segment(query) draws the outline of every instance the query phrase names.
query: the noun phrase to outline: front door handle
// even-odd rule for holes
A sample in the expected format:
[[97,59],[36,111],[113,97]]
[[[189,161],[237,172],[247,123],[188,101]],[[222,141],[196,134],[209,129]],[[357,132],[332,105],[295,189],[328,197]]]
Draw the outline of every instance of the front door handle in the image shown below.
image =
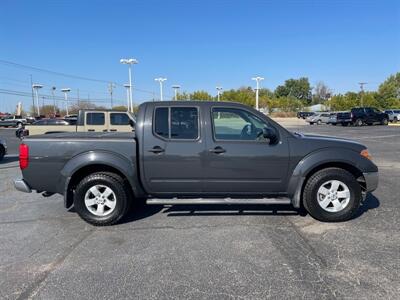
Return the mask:
[[155,146],[151,149],[147,151],[149,152],[153,152],[151,153],[157,154],[165,152],[165,150],[159,146]]
[[223,148],[219,146],[218,146],[214,148],[209,150],[209,152],[217,154],[221,154],[226,152],[227,151]]

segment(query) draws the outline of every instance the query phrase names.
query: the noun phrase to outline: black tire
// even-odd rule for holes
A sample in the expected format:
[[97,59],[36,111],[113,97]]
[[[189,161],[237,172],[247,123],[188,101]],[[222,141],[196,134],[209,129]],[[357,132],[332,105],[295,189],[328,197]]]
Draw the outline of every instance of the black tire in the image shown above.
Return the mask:
[[331,125],[336,126],[338,124],[336,123],[331,123]]
[[311,122],[310,121],[310,125],[313,125],[315,123]]
[[393,122],[393,123],[397,123],[398,122],[398,118],[396,117],[394,117]]
[[348,123],[344,122],[340,124],[345,127],[349,125]]
[[388,125],[388,120],[389,119],[385,118],[381,121],[381,125]]
[[[307,180],[303,193],[303,199],[304,207],[313,218],[325,222],[336,222],[345,221],[353,218],[360,206],[362,195],[360,186],[353,175],[344,169],[338,168],[327,168],[319,171],[314,174]],[[323,209],[318,203],[317,194],[319,187],[330,180],[338,180],[344,183],[348,188],[350,192],[350,200],[346,207],[337,212],[330,212]]]
[[354,123],[355,126],[362,126],[363,125],[363,121],[360,119],[356,119]]
[[319,119],[317,122],[317,125],[321,125],[322,123],[321,119],[320,121]]
[[[116,174],[108,172],[97,172],[89,175],[82,180],[76,188],[74,196],[74,207],[79,216],[87,222],[96,226],[102,226],[113,225],[120,221],[125,216],[129,209],[130,203],[130,193],[126,184],[125,183],[123,178]],[[108,187],[115,193],[116,199],[116,204],[114,209],[110,214],[103,216],[98,216],[89,211],[85,204],[85,196],[88,190],[95,185],[100,185]]]
[[0,147],[0,161],[2,161],[5,155],[5,150],[3,146],[1,144]]

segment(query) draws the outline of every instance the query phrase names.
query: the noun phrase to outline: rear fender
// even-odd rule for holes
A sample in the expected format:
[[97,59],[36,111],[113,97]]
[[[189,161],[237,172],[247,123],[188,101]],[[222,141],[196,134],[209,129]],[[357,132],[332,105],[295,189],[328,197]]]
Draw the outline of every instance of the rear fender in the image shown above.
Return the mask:
[[139,180],[137,175],[136,164],[135,164],[127,158],[118,154],[105,151],[90,151],[78,155],[69,160],[61,171],[61,175],[63,179],[63,187],[61,187],[64,191],[64,202],[66,207],[70,206],[68,195],[68,190],[70,181],[74,174],[83,168],[92,165],[102,165],[114,168],[124,175],[130,184],[134,195],[140,195],[142,192],[139,184]]

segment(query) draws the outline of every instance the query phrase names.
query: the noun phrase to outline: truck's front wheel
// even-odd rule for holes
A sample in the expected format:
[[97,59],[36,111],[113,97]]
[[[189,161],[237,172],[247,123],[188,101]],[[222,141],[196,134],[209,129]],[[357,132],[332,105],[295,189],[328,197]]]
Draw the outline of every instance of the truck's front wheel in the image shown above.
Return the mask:
[[360,206],[361,196],[361,188],[353,175],[344,169],[336,168],[327,168],[317,172],[310,177],[307,182],[304,189],[303,196],[304,206],[311,216],[320,221],[333,222],[349,220],[354,216]]
[[106,172],[97,172],[89,175],[82,180],[76,188],[74,196],[74,206],[80,217],[89,223],[98,226],[112,225],[121,220],[127,212],[129,208],[128,192],[124,184],[124,180],[117,174]]

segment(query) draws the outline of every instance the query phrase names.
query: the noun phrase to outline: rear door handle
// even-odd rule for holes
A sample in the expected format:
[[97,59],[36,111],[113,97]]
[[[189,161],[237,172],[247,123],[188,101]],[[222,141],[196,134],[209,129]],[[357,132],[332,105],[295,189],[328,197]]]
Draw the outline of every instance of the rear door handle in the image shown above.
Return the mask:
[[155,146],[151,149],[147,151],[149,152],[153,152],[151,153],[157,154],[165,152],[165,150],[159,146]]
[[110,129],[111,132],[116,132],[118,130],[116,129]]
[[218,146],[214,148],[209,150],[209,152],[217,154],[221,154],[226,152],[227,151],[223,148],[219,146]]
[[88,129],[89,132],[94,132],[96,130],[92,129]]

